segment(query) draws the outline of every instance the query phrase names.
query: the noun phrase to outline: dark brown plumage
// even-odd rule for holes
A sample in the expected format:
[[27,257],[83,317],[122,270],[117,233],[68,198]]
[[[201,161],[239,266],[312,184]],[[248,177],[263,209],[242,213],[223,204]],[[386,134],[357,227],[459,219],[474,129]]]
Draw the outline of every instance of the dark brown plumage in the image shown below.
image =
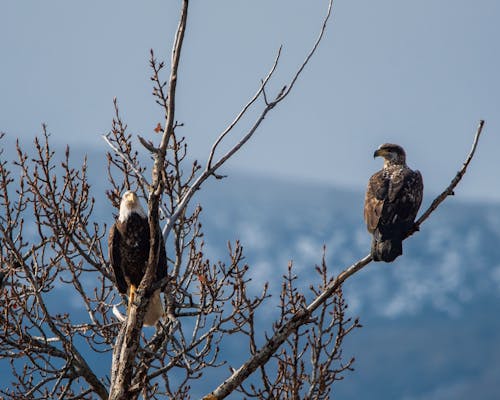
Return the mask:
[[[150,240],[150,231],[147,216],[140,204],[139,200],[134,192],[128,191],[122,196],[119,217],[111,228],[109,233],[108,244],[110,264],[113,270],[117,289],[122,294],[129,292],[129,307],[134,298],[135,290],[139,285],[145,273],[149,254]],[[154,325],[163,314],[159,289],[152,297],[144,321],[144,325]],[[156,280],[159,281],[167,275],[166,256],[164,241],[160,240],[159,258],[156,270]]]
[[365,198],[364,217],[368,230],[372,235],[371,255],[374,261],[381,261],[390,262],[402,254],[402,242],[409,229],[413,226],[415,218],[422,201],[423,191],[423,182],[420,172],[411,170],[406,164],[406,157],[404,149],[398,145],[386,143],[380,146],[374,153],[374,157],[380,156],[384,158],[384,167],[372,176],[369,180]]

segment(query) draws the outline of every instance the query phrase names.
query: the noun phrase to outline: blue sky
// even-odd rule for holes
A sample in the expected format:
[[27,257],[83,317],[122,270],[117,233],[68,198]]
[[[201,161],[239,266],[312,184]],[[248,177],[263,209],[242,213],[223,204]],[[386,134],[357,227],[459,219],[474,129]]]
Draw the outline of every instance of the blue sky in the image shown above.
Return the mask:
[[[368,178],[382,163],[372,159],[373,150],[382,142],[396,142],[406,147],[409,165],[422,171],[428,195],[446,187],[468,152],[479,118],[487,121],[477,157],[457,194],[464,198],[499,201],[500,97],[500,3],[494,0],[419,0],[338,0],[323,43],[290,97],[268,117],[252,141],[226,166],[225,174],[234,169],[364,189]],[[161,110],[153,103],[148,66],[149,48],[153,48],[159,57],[169,59],[171,44],[178,18],[178,1],[110,1],[102,2],[30,1],[1,4],[0,43],[1,64],[0,85],[0,131],[28,140],[40,131],[40,123],[46,122],[55,142],[106,147],[100,136],[108,131],[113,115],[112,100],[115,95],[132,132],[154,137],[153,128],[161,119]],[[185,124],[181,133],[187,137],[192,156],[204,161],[212,142],[248,100],[271,65],[278,46],[283,44],[283,55],[270,91],[277,91],[297,68],[317,35],[327,2],[324,0],[192,1],[179,79],[177,119]],[[230,140],[236,140],[252,122],[251,115]]]

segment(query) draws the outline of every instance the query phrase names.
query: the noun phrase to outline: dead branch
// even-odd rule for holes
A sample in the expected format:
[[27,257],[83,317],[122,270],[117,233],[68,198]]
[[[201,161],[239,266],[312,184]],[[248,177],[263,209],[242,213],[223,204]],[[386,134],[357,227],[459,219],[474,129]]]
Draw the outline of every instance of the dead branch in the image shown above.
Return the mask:
[[[332,10],[333,0],[329,0],[327,11],[319,35],[312,48],[299,68],[291,80],[288,86],[284,85],[273,101],[268,102],[265,90],[267,84],[272,77],[277,67],[281,51],[281,46],[270,71],[264,79],[256,93],[251,99],[243,108],[232,123],[220,134],[211,149],[205,169],[191,187],[187,191],[182,199],[179,203],[177,210],[168,221],[164,231],[167,236],[179,215],[188,204],[195,193],[210,176],[216,176],[216,171],[244,145],[254,134],[260,126],[269,112],[286,98],[290,93],[295,83],[305,68],[316,51],[323,37]],[[223,140],[260,96],[264,98],[265,102],[265,106],[251,128],[242,138],[214,163],[213,160],[216,149]]]
[[410,236],[419,230],[420,226],[441,203],[449,196],[454,194],[454,190],[465,174],[470,163],[475,153],[478,143],[484,124],[484,120],[480,120],[477,129],[470,152],[468,153],[467,157],[462,166],[450,183],[448,187],[437,197],[433,201],[430,206],[418,219],[415,223],[412,229],[407,233],[406,237]]
[[175,108],[175,96],[178,68],[187,19],[189,0],[182,0],[181,15],[172,51],[172,61],[167,103],[167,119],[160,147],[156,153],[152,175],[152,181],[149,193],[148,205],[150,232],[150,250],[147,268],[137,292],[137,305],[132,303],[127,319],[120,332],[120,336],[123,335],[123,340],[120,340],[121,346],[115,346],[115,352],[120,355],[112,359],[117,362],[112,367],[114,372],[111,384],[109,399],[121,399],[128,398],[137,351],[139,347],[140,332],[149,297],[146,292],[152,285],[153,279],[156,273],[155,268],[158,262],[158,253],[160,246],[158,242],[160,234],[158,210],[160,205],[160,200],[164,186],[164,177],[162,173],[165,161],[165,156],[170,139],[173,133],[173,127]]
[[[331,297],[341,286],[347,279],[362,269],[372,261],[371,255],[367,255],[341,272],[315,299],[304,308],[299,310],[282,326],[273,335],[249,360],[244,363],[227,379],[211,393],[204,398],[207,400],[217,400],[225,398],[238,387],[255,371],[261,366],[266,364],[282,345],[286,341],[288,337],[296,332],[298,328],[309,323],[313,313]],[[418,231],[421,225],[454,190],[466,172],[469,165],[475,153],[476,147],[485,122],[481,120],[474,138],[472,148],[468,155],[462,167],[446,189],[433,201],[431,205],[416,222],[412,230],[408,233],[407,237],[412,233]]]

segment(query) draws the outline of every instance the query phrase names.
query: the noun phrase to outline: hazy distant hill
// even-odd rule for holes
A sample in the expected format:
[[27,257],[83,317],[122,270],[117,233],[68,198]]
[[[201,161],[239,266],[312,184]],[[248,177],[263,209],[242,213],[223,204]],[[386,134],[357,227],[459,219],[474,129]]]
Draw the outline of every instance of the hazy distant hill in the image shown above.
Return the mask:
[[[404,243],[404,256],[391,264],[373,263],[347,282],[344,289],[352,315],[359,316],[364,327],[350,336],[344,352],[347,357],[356,356],[355,372],[348,374],[343,382],[337,383],[334,391],[337,399],[500,399],[498,380],[500,373],[500,258],[500,204],[461,203],[458,197],[448,199],[414,237]],[[252,289],[258,291],[267,280],[275,290],[280,282],[277,278],[285,272],[288,262],[292,259],[306,289],[309,285],[314,265],[321,261],[322,249],[326,244],[327,262],[332,272],[336,273],[368,253],[370,239],[362,219],[363,188],[356,192],[319,185],[232,174],[223,181],[209,181],[193,200],[203,205],[201,220],[204,226],[206,252],[213,261],[219,258],[227,260],[227,241],[240,240],[253,278]],[[104,195],[105,186],[101,155],[93,155],[90,172],[93,193],[98,201],[96,221],[112,223],[111,208]],[[424,207],[433,199],[425,194]],[[79,304],[71,304],[74,312],[78,312]],[[220,376],[226,376],[228,369],[223,369]],[[4,384],[9,377],[3,376],[0,380]]]
[[[240,239],[245,248],[245,253],[254,273],[261,279],[274,277],[276,270],[285,271],[288,260],[292,260],[299,271],[312,268],[320,259],[323,245],[326,245],[328,265],[337,272],[368,253],[370,240],[362,219],[363,194],[327,187],[246,177],[235,177],[223,182],[211,182],[197,200],[204,205],[202,217],[205,226],[207,246],[216,255],[225,255],[225,240]],[[391,264],[373,263],[352,280],[350,292],[352,307],[359,311],[391,318],[417,314],[429,309],[458,318],[463,306],[485,295],[500,295],[500,205],[461,203],[453,196],[445,202],[422,227],[421,231],[404,243],[404,256]],[[432,199],[430,195],[424,201],[424,209]]]
[[[360,317],[365,327],[351,335],[345,349],[346,356],[356,356],[355,372],[336,385],[337,399],[500,399],[498,380],[500,373],[500,260],[500,205],[462,203],[454,197],[447,200],[423,226],[422,230],[404,244],[404,256],[392,264],[372,263],[344,286],[352,314]],[[363,191],[354,192],[316,185],[273,180],[254,177],[236,176],[221,182],[211,182],[199,199],[204,205],[203,219],[205,226],[207,246],[215,254],[224,256],[226,240],[240,239],[244,246],[246,256],[257,282],[267,281],[279,283],[276,278],[285,272],[288,261],[292,259],[307,288],[313,266],[320,261],[322,246],[326,245],[329,268],[337,272],[368,253],[370,239],[362,220]],[[432,199],[429,194],[424,201],[424,208]]]

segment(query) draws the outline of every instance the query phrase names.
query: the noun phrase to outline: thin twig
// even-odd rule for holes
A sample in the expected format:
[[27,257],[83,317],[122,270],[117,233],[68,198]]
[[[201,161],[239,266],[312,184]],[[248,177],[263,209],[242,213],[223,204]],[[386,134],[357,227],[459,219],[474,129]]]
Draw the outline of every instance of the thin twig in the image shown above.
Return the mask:
[[264,92],[266,85],[275,72],[279,59],[281,51],[281,46],[270,71],[260,86],[257,92],[242,110],[235,119],[218,138],[214,144],[209,155],[206,167],[194,183],[185,194],[179,203],[175,212],[168,221],[164,229],[164,236],[167,238],[173,226],[188,204],[195,192],[199,189],[203,182],[211,176],[216,176],[215,172],[245,144],[254,134],[264,120],[269,111],[286,98],[290,92],[298,78],[316,51],[320,42],[323,37],[331,12],[333,0],[329,0],[327,12],[324,18],[320,33],[307,56],[291,80],[289,85],[283,87],[273,101],[268,102],[265,98],[266,105],[257,118],[253,125],[240,141],[233,146],[213,164],[214,153],[219,144],[224,138],[234,127],[249,108]]
[[297,71],[291,82],[281,96],[280,99],[286,97],[292,89],[306,65],[307,65],[312,57],[316,51],[323,37],[326,30],[327,24],[330,18],[333,5],[333,0],[330,0],[328,4],[327,12],[325,17],[319,34],[312,48],[302,64]]
[[273,64],[269,72],[266,77],[262,80],[259,88],[255,94],[242,109],[240,112],[227,128],[221,133],[213,145],[207,162],[206,170],[210,170],[212,166],[213,157],[218,146],[225,137],[236,125],[251,106],[260,96],[262,94],[264,95],[266,106],[268,103],[265,94],[265,88],[268,82],[274,73],[278,64],[281,55],[282,45],[279,48]]
[[106,135],[102,135],[102,137],[111,148],[114,152],[116,154],[128,165],[139,179],[146,187],[149,191],[150,185],[148,181],[145,177],[133,164],[124,153],[120,151],[117,147],[113,145]]
[[[124,160],[124,161],[134,172],[139,179],[146,187],[149,190],[151,186],[147,180],[144,176],[133,164],[124,153],[120,151],[117,147],[112,144],[106,135],[101,135],[106,142],[117,155]],[[160,203],[160,211],[164,219],[168,221],[168,213],[166,209]]]
[[408,233],[406,237],[410,236],[417,231],[418,231],[420,226],[439,205],[441,203],[449,196],[454,194],[454,190],[464,175],[475,153],[478,143],[484,124],[484,120],[480,120],[477,129],[473,142],[471,149],[466,159],[461,168],[456,175],[447,188],[433,201],[431,205],[420,217],[415,223],[412,229]]

